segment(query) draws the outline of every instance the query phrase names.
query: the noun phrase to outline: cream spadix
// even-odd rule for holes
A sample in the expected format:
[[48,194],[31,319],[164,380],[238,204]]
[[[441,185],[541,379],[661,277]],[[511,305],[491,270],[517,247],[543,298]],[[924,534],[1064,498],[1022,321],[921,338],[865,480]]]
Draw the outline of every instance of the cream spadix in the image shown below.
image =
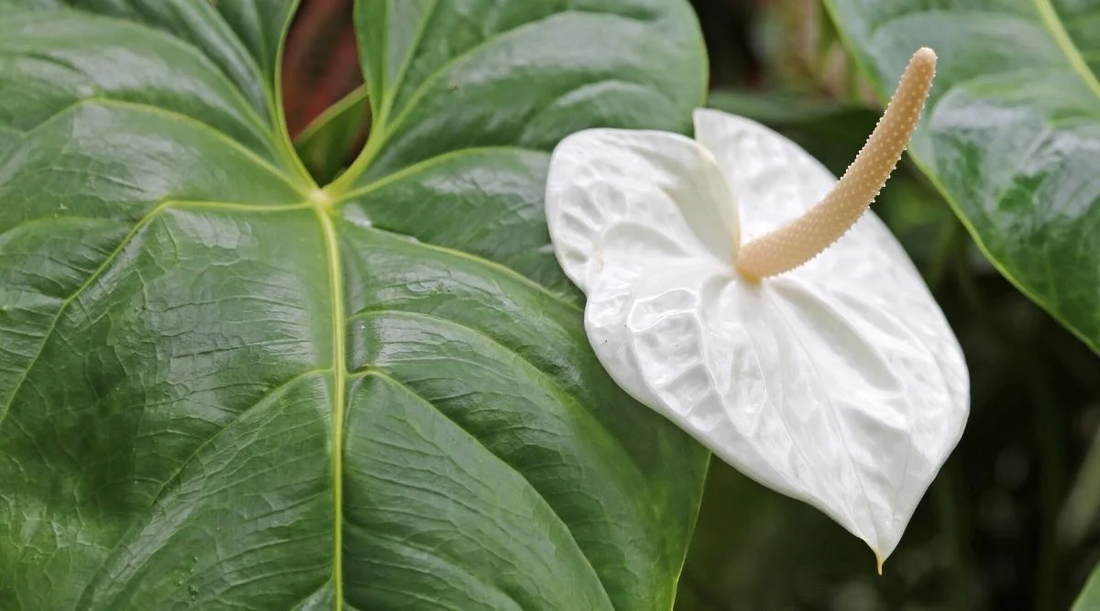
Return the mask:
[[932,84],[937,57],[930,48],[922,48],[913,55],[885,112],[864,147],[839,181],[819,203],[794,220],[743,246],[738,255],[737,268],[748,277],[757,279],[790,271],[819,254],[843,235],[867,209],[878,194],[895,168],[912,135]]
[[586,293],[585,326],[592,348],[615,381],[640,402],[666,416],[741,472],[776,490],[814,505],[870,545],[881,562],[894,550],[920,498],[962,433],[969,409],[969,381],[963,355],[942,314],[905,252],[868,206],[897,161],[918,118],[934,70],[935,54],[925,48],[916,53],[883,120],[841,182],[797,145],[752,120],[710,110],[695,111],[695,140],[667,132],[597,129],[579,132],[562,141],[552,155],[546,193],[546,215],[555,253],[566,274]]

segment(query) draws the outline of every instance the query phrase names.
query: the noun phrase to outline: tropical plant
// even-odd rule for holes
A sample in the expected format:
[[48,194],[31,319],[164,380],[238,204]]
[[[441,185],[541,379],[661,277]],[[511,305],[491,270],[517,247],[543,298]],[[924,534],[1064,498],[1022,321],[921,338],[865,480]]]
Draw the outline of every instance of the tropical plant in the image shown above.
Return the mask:
[[[294,18],[320,3],[292,0],[0,0],[0,609],[484,609],[988,608],[1093,609],[1098,578],[1081,591],[1099,555],[1100,384],[1095,351],[1100,348],[1100,153],[1097,3],[1019,0],[942,2],[849,0],[768,3],[661,0],[356,0],[346,16],[292,37]],[[584,331],[585,297],[558,265],[545,218],[545,191],[552,150],[566,137],[591,127],[693,134],[692,111],[707,105],[751,118],[785,134],[839,175],[862,144],[910,54],[923,45],[939,53],[939,73],[910,155],[874,207],[913,259],[960,341],[973,382],[969,431],[941,471],[881,579],[864,545],[809,506],[765,490],[719,460],[673,423],[630,397],[603,368]],[[326,79],[329,104],[297,104],[295,97],[321,90],[302,81],[297,44],[352,44],[364,80]],[[784,15],[807,25],[794,54],[782,27],[749,28]]]

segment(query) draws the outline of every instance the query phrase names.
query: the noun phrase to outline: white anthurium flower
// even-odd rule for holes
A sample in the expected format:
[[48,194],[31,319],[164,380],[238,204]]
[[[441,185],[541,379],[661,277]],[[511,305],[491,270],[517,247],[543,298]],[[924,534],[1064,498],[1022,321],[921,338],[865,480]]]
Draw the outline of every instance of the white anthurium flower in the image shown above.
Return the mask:
[[555,253],[566,274],[586,293],[585,327],[594,351],[613,379],[633,397],[672,420],[723,460],[764,485],[817,507],[872,547],[880,565],[893,552],[920,499],[961,436],[969,411],[969,378],[962,352],[942,313],[911,261],[880,219],[866,210],[899,160],[918,119],[933,78],[936,56],[929,48],[915,53],[887,110],[862,151],[839,182],[818,162],[788,139],[750,120],[711,110],[695,111],[695,140],[666,132],[596,129],[579,132],[563,140],[553,153],[547,184],[546,213]]

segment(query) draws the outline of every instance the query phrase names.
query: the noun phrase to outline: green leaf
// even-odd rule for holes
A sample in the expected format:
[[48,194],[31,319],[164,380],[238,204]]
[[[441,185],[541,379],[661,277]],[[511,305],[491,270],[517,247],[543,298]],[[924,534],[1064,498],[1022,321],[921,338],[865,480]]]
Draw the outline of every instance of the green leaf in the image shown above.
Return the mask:
[[604,372],[585,341],[579,298],[552,258],[542,212],[548,149],[574,129],[596,125],[686,129],[704,90],[705,60],[694,17],[685,2],[363,1],[356,8],[364,64],[377,108],[367,149],[336,182],[320,189],[293,153],[281,119],[277,65],[293,3],[126,0],[75,2],[76,10],[15,11],[7,0],[0,23],[0,267],[0,609],[335,608],[669,609],[699,503],[708,454],[684,433],[625,395]]
[[1071,611],[1096,611],[1100,610],[1100,563],[1093,571],[1091,576],[1072,607]]
[[374,120],[370,142],[347,174],[335,183],[338,189],[361,187],[397,169],[452,151],[478,147],[513,146],[548,151],[563,134],[594,126],[660,129],[690,131],[690,108],[701,105],[704,93],[706,64],[702,39],[690,7],[682,1],[636,0],[542,0],[481,1],[379,0],[356,4],[356,23],[362,35],[360,48]]
[[950,0],[935,3],[907,0],[887,3],[864,0],[829,0],[828,6],[857,60],[864,66],[882,96],[890,92],[911,54],[920,46],[931,46],[940,57],[935,84],[911,150],[919,165],[939,187],[989,258],[1013,282],[1096,351],[1100,350],[1100,183],[1096,179],[1096,161],[1100,152],[1100,13],[1095,4],[1054,0]]
[[1100,430],[1093,437],[1088,449],[1085,453],[1078,472],[1060,513],[1057,525],[1060,545],[1068,549],[1080,544],[1093,529],[1100,525]]
[[319,115],[305,127],[295,140],[295,148],[311,174],[320,182],[329,182],[347,167],[358,151],[356,147],[367,134],[370,121],[370,109],[366,94],[367,89],[364,84],[349,93]]
[[[29,8],[54,9],[67,5],[94,13],[139,22],[171,34],[201,50],[239,89],[244,97],[261,113],[266,113],[273,99],[274,81],[277,76],[279,45],[285,25],[295,5],[295,0],[134,0],[24,0]],[[20,0],[5,0],[16,4]]]

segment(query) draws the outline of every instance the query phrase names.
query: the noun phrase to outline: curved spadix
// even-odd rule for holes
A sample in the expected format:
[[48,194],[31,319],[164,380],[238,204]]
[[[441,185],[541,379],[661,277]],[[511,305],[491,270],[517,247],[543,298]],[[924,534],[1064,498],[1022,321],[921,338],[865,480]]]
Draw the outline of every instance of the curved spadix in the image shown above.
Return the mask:
[[735,264],[742,275],[752,280],[778,275],[803,265],[841,238],[864,213],[884,186],[906,147],[915,128],[933,80],[937,56],[931,49],[925,47],[918,50],[912,57],[887,108],[863,148],[834,187],[821,201],[794,220],[740,247]]

